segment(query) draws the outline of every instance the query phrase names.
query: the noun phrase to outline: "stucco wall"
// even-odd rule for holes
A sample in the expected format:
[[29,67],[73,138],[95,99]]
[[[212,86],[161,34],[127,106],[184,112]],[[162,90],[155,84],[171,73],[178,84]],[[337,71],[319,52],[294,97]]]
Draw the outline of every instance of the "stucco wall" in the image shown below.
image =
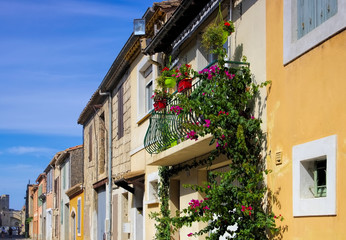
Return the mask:
[[[346,31],[342,32],[322,43],[289,64],[283,66],[283,1],[267,1],[266,5],[267,17],[266,23],[267,29],[267,73],[268,79],[272,80],[272,85],[269,90],[268,101],[268,150],[269,154],[268,163],[268,168],[274,171],[269,175],[268,180],[269,187],[274,191],[280,190],[278,197],[280,208],[276,207],[276,212],[283,215],[285,219],[281,225],[287,225],[288,229],[284,234],[284,239],[343,239],[346,234],[344,226],[345,218],[345,204],[343,200],[346,192],[343,186],[342,173],[346,166],[344,159],[346,150],[345,140],[346,132],[344,125],[346,118],[344,107],[346,96],[344,92],[346,85],[344,78],[346,71],[345,67],[346,47]],[[337,135],[337,152],[336,161],[337,211],[336,216],[310,217],[293,217],[292,200],[292,146],[318,139],[335,134]],[[282,152],[282,165],[275,165],[275,152]]]

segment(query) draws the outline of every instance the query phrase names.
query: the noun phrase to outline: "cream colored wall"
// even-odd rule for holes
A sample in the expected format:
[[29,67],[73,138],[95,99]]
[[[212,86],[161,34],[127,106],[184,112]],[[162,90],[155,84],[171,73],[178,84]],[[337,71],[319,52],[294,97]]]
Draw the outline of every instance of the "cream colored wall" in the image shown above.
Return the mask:
[[[240,61],[242,56],[246,56],[249,63],[251,72],[256,83],[261,83],[269,79],[266,76],[266,9],[265,0],[260,0],[256,1],[252,0],[244,0],[242,3],[242,15],[240,15],[240,5],[235,5],[232,11],[232,20],[234,21],[235,31],[230,37],[231,41],[231,60]],[[266,89],[262,87],[260,94],[262,99],[257,99],[257,104],[255,108],[255,118],[262,118],[262,129],[266,130],[266,114],[265,103]]]
[[[268,179],[269,186],[273,191],[280,190],[278,197],[281,208],[275,207],[275,213],[283,215],[285,219],[281,225],[287,225],[288,229],[284,234],[284,239],[344,239],[346,235],[344,224],[346,220],[346,205],[344,200],[346,192],[342,175],[346,167],[345,157],[346,147],[346,130],[344,126],[346,121],[346,115],[344,107],[346,100],[346,95],[344,91],[346,84],[344,80],[346,72],[345,64],[346,54],[346,30],[340,33],[324,42],[287,65],[283,67],[283,48],[282,44],[283,28],[283,5],[282,1],[267,1],[266,7],[267,15],[267,76],[273,82],[268,95],[268,150],[270,154],[268,160],[268,168],[273,170]],[[337,170],[336,181],[337,190],[336,197],[337,212],[336,216],[311,217],[293,217],[292,202],[292,147],[297,145],[328,136],[337,134],[337,155],[336,166]],[[282,152],[283,161],[282,165],[275,165],[275,152]]]

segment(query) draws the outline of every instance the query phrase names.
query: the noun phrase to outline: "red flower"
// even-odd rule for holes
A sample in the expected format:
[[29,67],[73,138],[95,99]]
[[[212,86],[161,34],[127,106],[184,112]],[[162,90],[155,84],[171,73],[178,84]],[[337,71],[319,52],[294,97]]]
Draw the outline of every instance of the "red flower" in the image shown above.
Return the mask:
[[169,71],[169,68],[168,67],[164,67],[161,72],[168,71]]
[[224,25],[228,27],[229,25],[230,27],[230,23],[229,22],[225,22]]

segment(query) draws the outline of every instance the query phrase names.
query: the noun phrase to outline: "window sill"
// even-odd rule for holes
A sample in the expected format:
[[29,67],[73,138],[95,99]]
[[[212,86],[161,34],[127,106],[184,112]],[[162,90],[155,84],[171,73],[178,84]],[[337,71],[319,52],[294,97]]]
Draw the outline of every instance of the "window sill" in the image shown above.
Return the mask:
[[151,111],[139,120],[137,121],[137,125],[140,125],[148,119],[151,115]]

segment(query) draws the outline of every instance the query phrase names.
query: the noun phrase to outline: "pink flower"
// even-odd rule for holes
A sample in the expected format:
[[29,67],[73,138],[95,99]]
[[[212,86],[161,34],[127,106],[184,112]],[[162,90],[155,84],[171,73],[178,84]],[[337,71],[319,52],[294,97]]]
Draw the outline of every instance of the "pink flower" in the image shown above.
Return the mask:
[[205,92],[203,92],[202,94],[204,97],[205,93]]
[[210,126],[211,121],[209,119],[205,119],[205,123],[206,122],[203,126],[209,128],[207,127],[211,127]]
[[195,131],[191,130],[193,131],[188,132],[187,135],[186,139],[194,140],[197,141],[198,140],[198,136]]
[[191,237],[193,236],[193,233],[190,233],[186,236]]
[[251,119],[255,119],[255,117],[253,116],[251,116]]
[[244,212],[246,208],[243,204],[241,210],[243,212]]

